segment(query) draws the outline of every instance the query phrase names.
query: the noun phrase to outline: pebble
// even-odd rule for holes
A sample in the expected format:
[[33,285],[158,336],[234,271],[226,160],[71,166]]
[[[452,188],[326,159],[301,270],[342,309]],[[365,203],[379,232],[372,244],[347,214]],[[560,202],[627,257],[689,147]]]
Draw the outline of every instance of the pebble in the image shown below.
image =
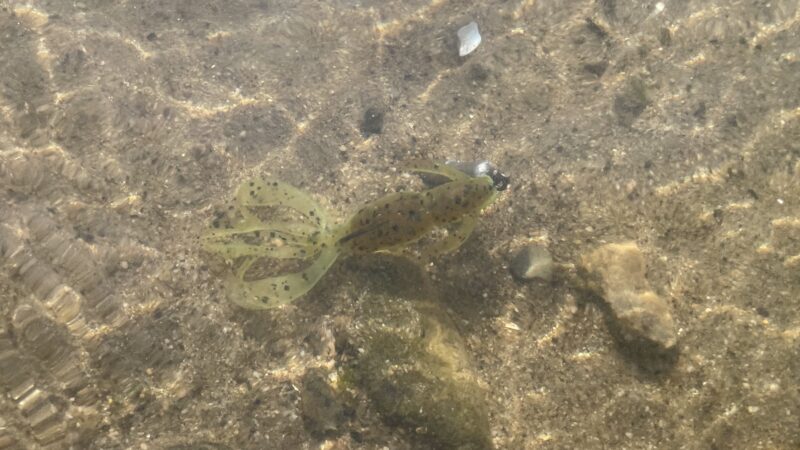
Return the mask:
[[523,280],[538,279],[548,281],[552,279],[553,267],[553,260],[547,248],[539,244],[531,244],[524,247],[517,252],[512,261],[510,267],[512,274],[516,277]]
[[481,42],[481,36],[479,32],[477,23],[473,21],[459,29],[457,33],[459,41],[459,56],[463,57],[469,54],[477,48]]
[[371,107],[365,111],[363,118],[360,125],[360,131],[364,137],[368,137],[372,135],[381,134],[383,130],[384,122],[384,113],[380,108]]

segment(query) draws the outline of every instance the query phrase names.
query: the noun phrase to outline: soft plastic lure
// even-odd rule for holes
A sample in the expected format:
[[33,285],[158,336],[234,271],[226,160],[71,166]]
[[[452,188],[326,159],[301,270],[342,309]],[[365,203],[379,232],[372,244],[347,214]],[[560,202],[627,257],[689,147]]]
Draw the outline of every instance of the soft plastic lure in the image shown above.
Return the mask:
[[[457,166],[424,161],[414,161],[404,165],[404,170],[430,176],[442,177],[447,181],[421,192],[401,192],[389,194],[365,205],[348,221],[338,226],[330,226],[326,212],[307,194],[283,182],[272,179],[256,179],[243,182],[237,190],[234,207],[236,219],[227,225],[216,224],[200,238],[204,248],[209,252],[221,255],[234,268],[227,278],[228,296],[234,302],[249,309],[266,309],[286,304],[308,292],[327,271],[338,257],[376,252],[403,253],[409,246],[436,228],[448,228],[448,236],[422,248],[423,257],[429,257],[455,250],[466,240],[473,230],[480,211],[491,202],[498,193],[507,187],[509,179],[485,162],[466,169]],[[285,266],[294,264],[287,274],[275,276],[263,275],[264,265],[274,264]],[[262,220],[265,212],[272,212],[271,219],[278,213],[286,220]]]

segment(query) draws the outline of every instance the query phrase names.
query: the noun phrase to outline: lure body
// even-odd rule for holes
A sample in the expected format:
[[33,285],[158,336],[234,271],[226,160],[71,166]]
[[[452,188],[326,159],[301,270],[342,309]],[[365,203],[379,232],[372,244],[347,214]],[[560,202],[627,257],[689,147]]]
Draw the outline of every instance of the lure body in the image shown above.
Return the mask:
[[[234,268],[227,281],[229,298],[241,306],[254,309],[270,308],[286,304],[308,292],[324,274],[338,257],[379,252],[400,253],[435,229],[444,227],[448,229],[447,237],[424,247],[422,256],[433,256],[456,249],[468,238],[474,228],[479,213],[507,184],[507,177],[500,185],[494,176],[485,175],[474,177],[448,166],[428,161],[416,161],[405,165],[408,171],[445,178],[445,183],[420,192],[402,192],[390,194],[365,204],[349,221],[335,227],[329,226],[326,212],[307,194],[285,183],[270,179],[259,179],[243,182],[237,191],[235,209],[240,217],[228,227],[210,229],[201,239],[206,251],[223,256]],[[299,261],[304,267],[280,276],[262,276],[249,273],[255,265],[263,260],[284,260]],[[285,221],[264,221],[258,213],[263,208],[292,210],[294,217]]]

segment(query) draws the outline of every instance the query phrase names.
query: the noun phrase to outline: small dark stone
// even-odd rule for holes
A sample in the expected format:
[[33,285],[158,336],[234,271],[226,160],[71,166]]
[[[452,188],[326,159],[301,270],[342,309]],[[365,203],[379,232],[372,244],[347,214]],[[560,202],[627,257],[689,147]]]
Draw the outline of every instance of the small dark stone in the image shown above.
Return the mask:
[[614,98],[613,110],[622,125],[626,126],[630,126],[646,108],[650,102],[647,95],[647,89],[643,80],[638,79],[634,79]]
[[608,62],[604,60],[596,63],[588,63],[583,66],[584,70],[594,75],[599,78],[603,75],[606,70],[608,66]]
[[608,32],[599,24],[591,18],[586,18],[586,24],[589,31],[601,38],[604,39],[608,36]]
[[476,82],[483,82],[487,80],[489,76],[490,72],[487,68],[480,64],[474,64],[470,66],[468,74],[469,79]]
[[669,46],[671,44],[672,40],[671,33],[669,29],[665,27],[662,27],[659,31],[658,39],[660,44],[665,47]]
[[91,233],[87,231],[79,231],[78,233],[78,237],[85,241],[85,242],[90,243],[94,242],[95,238],[95,236]]
[[765,318],[769,317],[769,311],[765,308],[763,306],[759,306],[757,307],[756,308],[756,312],[761,316]]
[[146,37],[148,41],[155,41],[157,38],[157,36],[155,32],[150,32]]
[[384,121],[384,112],[377,108],[373,107],[367,109],[364,115],[362,122],[360,126],[360,130],[365,137],[375,134],[381,134],[382,132]]
[[716,208],[713,212],[713,216],[718,225],[722,222],[724,213],[722,209],[720,208]]
[[698,106],[693,113],[693,116],[697,118],[698,120],[703,121],[705,120],[706,114],[706,106],[704,102],[700,102]]

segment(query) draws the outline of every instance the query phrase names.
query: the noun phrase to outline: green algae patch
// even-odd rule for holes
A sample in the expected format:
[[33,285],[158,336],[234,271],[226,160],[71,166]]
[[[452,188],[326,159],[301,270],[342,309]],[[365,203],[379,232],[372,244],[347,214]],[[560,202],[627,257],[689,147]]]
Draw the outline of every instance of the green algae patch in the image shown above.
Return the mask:
[[321,439],[339,436],[345,431],[343,426],[346,422],[349,411],[345,402],[346,397],[334,389],[326,380],[326,372],[319,368],[310,368],[301,379],[301,413],[305,429],[316,438]]
[[388,299],[371,299],[366,301],[362,311],[345,333],[344,341],[350,350],[342,364],[344,379],[365,393],[386,424],[406,430],[414,441],[422,445],[445,449],[492,449],[486,396],[472,367],[460,336],[443,311],[433,303]]

